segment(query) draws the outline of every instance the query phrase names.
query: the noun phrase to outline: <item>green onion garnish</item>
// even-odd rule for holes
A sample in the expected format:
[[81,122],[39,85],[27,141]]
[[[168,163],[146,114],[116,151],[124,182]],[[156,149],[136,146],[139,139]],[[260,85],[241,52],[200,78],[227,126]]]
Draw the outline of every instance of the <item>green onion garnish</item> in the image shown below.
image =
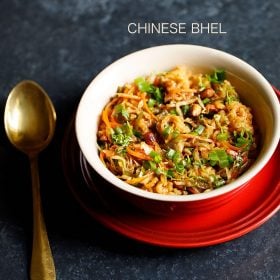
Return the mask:
[[233,162],[233,158],[229,155],[227,154],[225,150],[221,149],[217,149],[212,151],[211,151],[208,156],[208,158],[210,161],[210,165],[214,166],[217,165],[221,168],[223,168],[227,167]]
[[217,134],[217,137],[216,137],[218,141],[224,141],[228,139],[228,133],[226,132],[222,133]]

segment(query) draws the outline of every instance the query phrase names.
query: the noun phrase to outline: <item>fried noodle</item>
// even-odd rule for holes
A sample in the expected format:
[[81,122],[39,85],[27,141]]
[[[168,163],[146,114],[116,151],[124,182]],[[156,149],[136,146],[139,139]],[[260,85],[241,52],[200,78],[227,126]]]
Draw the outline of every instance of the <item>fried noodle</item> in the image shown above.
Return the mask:
[[251,109],[240,101],[238,93],[226,78],[224,70],[219,69],[209,74],[193,74],[184,67],[177,67],[170,71],[136,79],[133,83],[128,83],[118,88],[116,95],[110,100],[103,110],[99,123],[97,136],[98,140],[100,158],[107,168],[118,177],[129,184],[147,191],[162,194],[185,195],[207,192],[220,187],[234,180],[250,167],[257,154],[257,138]]

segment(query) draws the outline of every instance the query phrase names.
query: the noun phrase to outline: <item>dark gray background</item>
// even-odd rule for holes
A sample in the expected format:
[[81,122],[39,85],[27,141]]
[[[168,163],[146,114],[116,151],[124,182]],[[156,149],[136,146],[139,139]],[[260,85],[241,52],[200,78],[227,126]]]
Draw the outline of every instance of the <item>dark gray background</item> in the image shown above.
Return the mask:
[[[65,127],[73,113],[83,92],[93,77],[106,66],[118,58],[133,51],[155,45],[171,43],[188,43],[204,45],[224,50],[243,59],[255,67],[273,84],[279,88],[280,68],[280,34],[280,2],[272,0],[264,1],[242,0],[190,1],[166,1],[52,0],[0,0],[0,106],[2,115],[8,93],[15,84],[23,79],[34,79],[46,89],[55,105],[58,117],[58,124],[55,138],[48,150],[41,155],[40,162],[43,201],[48,231],[56,265],[57,279],[243,279],[280,279],[280,248],[279,213],[259,228],[240,238],[220,245],[204,248],[171,250],[137,243],[106,229],[88,217],[80,208],[70,194],[63,178],[60,157],[61,142]],[[31,247],[31,201],[29,167],[26,157],[11,147],[4,133],[3,124],[1,124],[0,141],[0,279],[28,279],[28,270]],[[145,22],[222,22],[223,29],[228,33],[224,35],[193,34],[181,35],[130,35],[127,31],[128,22]]]

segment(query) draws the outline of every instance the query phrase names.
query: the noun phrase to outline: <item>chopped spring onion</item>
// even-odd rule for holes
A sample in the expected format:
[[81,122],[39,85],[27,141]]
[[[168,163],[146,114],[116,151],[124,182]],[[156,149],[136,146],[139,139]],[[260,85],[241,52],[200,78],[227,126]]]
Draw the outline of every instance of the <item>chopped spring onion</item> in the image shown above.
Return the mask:
[[152,98],[149,98],[148,103],[147,101],[148,107],[154,107],[155,103],[156,105],[156,100]]
[[148,154],[154,159],[152,160],[156,163],[160,163],[162,160],[162,158],[160,154],[154,151],[152,151]]
[[135,79],[135,83],[138,87],[140,91],[149,93],[152,97],[154,99],[159,103],[163,103],[163,92],[160,88],[153,85],[146,81],[143,77],[138,77],[140,78]]
[[185,170],[185,168],[187,164],[185,160],[183,160],[179,161],[179,162],[175,164],[175,168],[178,173],[183,173]]
[[143,165],[146,170],[151,170],[153,171],[157,169],[156,164],[155,162],[151,161],[145,161],[144,160]]
[[201,135],[203,132],[205,128],[205,126],[201,125],[200,125],[193,131],[199,135]]
[[182,112],[184,117],[186,117],[189,111],[190,107],[189,105],[183,105],[181,108]]
[[167,179],[168,178],[173,178],[174,176],[174,170],[172,169],[168,169],[166,172]]
[[202,101],[204,105],[208,104],[211,100],[208,98],[204,98]]
[[168,149],[166,153],[166,157],[169,159],[172,159],[176,152],[174,149]]
[[219,141],[224,141],[228,139],[228,133],[227,132],[223,132],[222,134],[222,132],[218,134],[217,135],[216,139]]
[[170,110],[170,114],[174,115],[178,115],[178,114],[175,108],[174,108]]
[[208,156],[208,157],[210,161],[210,165],[214,166],[217,165],[221,168],[224,168],[229,166],[233,161],[232,157],[226,153],[226,151],[222,149],[218,149],[211,151]]
[[164,137],[167,137],[172,131],[172,127],[168,125],[163,129],[162,133]]

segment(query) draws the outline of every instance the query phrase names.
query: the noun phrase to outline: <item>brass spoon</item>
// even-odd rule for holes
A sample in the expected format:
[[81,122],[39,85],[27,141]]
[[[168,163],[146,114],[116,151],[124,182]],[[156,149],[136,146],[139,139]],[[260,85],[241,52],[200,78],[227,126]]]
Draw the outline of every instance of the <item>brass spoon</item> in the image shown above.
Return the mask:
[[49,243],[42,211],[40,192],[40,188],[37,157],[39,152],[46,148],[53,136],[55,130],[56,116],[55,110],[51,101],[43,89],[35,82],[26,80],[21,82],[14,87],[8,97],[5,108],[4,119],[5,129],[10,142],[18,149],[28,155],[30,161],[32,184],[33,206],[33,245],[32,252],[30,276],[32,280],[51,280],[56,279],[54,263]]

